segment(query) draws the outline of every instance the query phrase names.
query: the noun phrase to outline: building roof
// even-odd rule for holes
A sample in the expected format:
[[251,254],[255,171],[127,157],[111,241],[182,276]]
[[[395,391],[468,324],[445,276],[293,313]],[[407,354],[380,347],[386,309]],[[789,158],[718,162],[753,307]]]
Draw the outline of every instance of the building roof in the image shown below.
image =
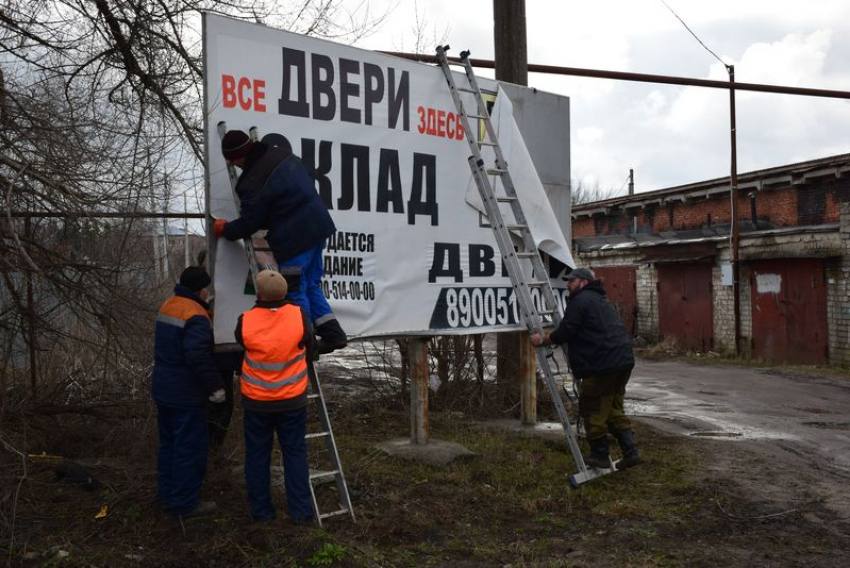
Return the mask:
[[[690,245],[711,242],[720,242],[729,239],[729,225],[657,234],[622,234],[575,238],[574,245],[580,252],[638,249],[663,245]],[[741,238],[823,232],[838,232],[840,223],[834,223],[817,225],[762,229],[757,227],[750,227],[748,231],[742,222]]]
[[[714,195],[731,192],[730,176],[625,196],[623,196],[572,206],[572,217],[588,217],[600,214],[608,214],[612,209],[623,208],[642,208],[653,205],[660,205],[670,202],[684,202],[694,199],[705,199]],[[799,185],[813,179],[832,176],[838,178],[850,172],[850,153],[832,156],[775,167],[751,171],[738,174],[738,191],[753,189],[760,191],[766,189]]]

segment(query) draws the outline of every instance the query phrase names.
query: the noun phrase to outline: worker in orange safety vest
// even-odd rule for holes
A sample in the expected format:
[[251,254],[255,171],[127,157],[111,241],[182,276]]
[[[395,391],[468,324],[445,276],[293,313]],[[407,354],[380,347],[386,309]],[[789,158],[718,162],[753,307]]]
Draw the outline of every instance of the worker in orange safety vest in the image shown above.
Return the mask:
[[258,298],[254,307],[240,316],[235,333],[236,339],[245,349],[240,381],[241,387],[246,452],[245,461],[245,477],[252,519],[260,523],[276,518],[270,490],[270,470],[274,433],[276,432],[284,457],[285,485],[290,518],[297,523],[311,523],[313,517],[307,456],[306,429],[307,387],[311,364],[317,357],[317,345],[310,321],[299,306],[285,299],[288,287],[285,278],[275,270],[263,270],[256,277]]

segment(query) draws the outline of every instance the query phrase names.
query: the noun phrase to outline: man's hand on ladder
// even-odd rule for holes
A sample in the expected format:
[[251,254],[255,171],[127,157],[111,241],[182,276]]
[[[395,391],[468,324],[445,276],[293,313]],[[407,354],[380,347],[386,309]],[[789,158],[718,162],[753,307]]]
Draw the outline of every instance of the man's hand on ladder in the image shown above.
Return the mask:
[[224,236],[224,229],[228,221],[225,219],[219,218],[214,220],[213,231],[215,238],[220,238]]
[[535,347],[544,346],[551,346],[552,344],[550,337],[544,333],[534,333],[529,337],[530,341]]

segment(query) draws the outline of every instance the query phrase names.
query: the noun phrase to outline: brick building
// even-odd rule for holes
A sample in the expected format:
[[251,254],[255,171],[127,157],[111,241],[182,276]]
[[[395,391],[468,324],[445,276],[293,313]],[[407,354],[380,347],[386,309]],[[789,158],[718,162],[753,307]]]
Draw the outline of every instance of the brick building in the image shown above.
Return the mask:
[[[739,174],[740,280],[741,347],[744,355],[772,361],[807,364],[831,363],[850,367],[850,153],[811,161]],[[683,347],[699,351],[734,351],[734,319],[730,238],[730,186],[729,177],[573,206],[573,243],[577,262],[596,269],[632,333],[651,341],[673,337]]]

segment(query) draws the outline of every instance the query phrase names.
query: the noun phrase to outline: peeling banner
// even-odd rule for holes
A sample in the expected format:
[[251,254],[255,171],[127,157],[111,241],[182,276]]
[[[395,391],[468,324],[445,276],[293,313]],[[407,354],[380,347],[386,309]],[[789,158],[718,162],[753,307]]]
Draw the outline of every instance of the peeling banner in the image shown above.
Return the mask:
[[[258,135],[283,134],[316,180],[316,189],[332,215],[338,231],[325,244],[323,290],[339,320],[351,338],[500,331],[519,328],[516,301],[491,229],[483,225],[473,191],[477,192],[468,166],[469,149],[442,71],[436,67],[208,14],[204,18],[206,154],[208,211],[211,216],[231,220],[238,216],[220,146],[216,124],[226,120],[229,129],[258,129]],[[493,115],[513,175],[534,236],[549,258],[550,275],[561,299],[565,295],[560,277],[565,267],[575,265],[511,112],[511,102],[500,90]],[[253,305],[254,297],[243,243],[221,240],[210,242],[215,293],[215,337],[218,344],[232,343],[237,316]],[[481,87],[497,91],[498,83],[481,79]],[[568,128],[568,117],[553,117],[553,125],[561,121]],[[261,265],[274,264],[268,255],[259,258]],[[568,164],[569,150],[565,143],[562,158]],[[259,249],[263,246],[262,234],[254,236]],[[466,108],[476,108],[470,94]]]

